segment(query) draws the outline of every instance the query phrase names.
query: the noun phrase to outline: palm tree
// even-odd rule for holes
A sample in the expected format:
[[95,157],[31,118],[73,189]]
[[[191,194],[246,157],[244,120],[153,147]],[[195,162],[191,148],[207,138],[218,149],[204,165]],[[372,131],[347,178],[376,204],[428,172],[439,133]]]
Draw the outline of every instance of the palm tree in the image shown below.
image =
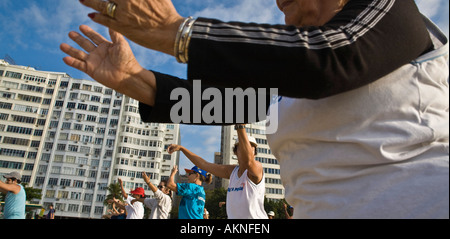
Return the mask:
[[107,189],[109,193],[106,197],[105,201],[104,202],[103,201],[104,205],[108,205],[107,201],[110,199],[111,199],[115,198],[120,200],[123,201],[123,198],[121,188],[119,183],[113,183],[109,185]]

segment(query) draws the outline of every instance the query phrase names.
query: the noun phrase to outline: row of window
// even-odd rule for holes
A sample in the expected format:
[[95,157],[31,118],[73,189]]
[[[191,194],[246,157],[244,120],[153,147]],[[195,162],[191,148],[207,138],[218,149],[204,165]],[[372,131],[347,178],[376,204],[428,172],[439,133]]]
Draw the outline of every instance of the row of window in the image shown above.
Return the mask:
[[[80,205],[78,204],[54,203],[54,209],[58,212],[66,212],[64,211],[70,212],[79,213]],[[91,211],[92,206],[86,205],[82,205],[81,208],[81,213],[90,213]],[[94,213],[99,215],[103,214],[104,207],[102,206],[95,206],[94,211]],[[47,208],[48,208],[48,206],[52,204],[53,206],[53,203],[44,203],[44,207]],[[104,200],[101,200],[97,202],[101,202]]]
[[280,169],[268,168],[264,168],[264,173],[267,174],[278,174],[279,176],[280,172]]
[[[92,150],[91,146],[81,146],[72,144],[68,144],[58,143],[56,149],[56,151],[67,151],[71,152],[87,154],[100,155],[102,149],[100,148],[95,148]],[[47,150],[52,150],[54,146],[54,142],[46,142],[44,145],[44,149]],[[106,150],[104,155],[102,156],[107,157],[111,157],[113,153],[113,150]]]
[[[18,72],[6,71],[5,77],[7,77],[17,79],[22,79],[22,75],[23,76],[23,80],[30,81],[32,81],[40,83],[46,83],[46,77],[38,76],[34,75],[24,74]],[[52,79],[50,80],[49,81],[49,86],[50,84],[54,85],[56,83],[56,79]],[[3,72],[4,72],[2,69],[0,76],[3,76]]]
[[276,194],[283,195],[283,189],[273,188],[266,188],[266,194]]
[[146,146],[151,147],[161,147],[162,145],[162,141],[154,140],[141,139],[132,137],[124,136],[126,137],[120,137],[120,142],[124,143],[128,143],[136,145]]
[[132,133],[145,136],[153,136],[158,137],[159,133],[159,131],[157,130],[150,130],[138,128],[129,126],[125,126],[124,131],[128,133]]
[[152,168],[159,169],[159,163],[157,162],[153,162],[145,160],[139,160],[124,158],[117,158],[116,160],[116,164],[119,165],[123,165],[136,167],[143,168]]
[[21,169],[28,171],[32,171],[34,167],[34,164],[28,163],[25,164],[25,168],[24,166],[23,168],[24,164],[20,162],[14,162],[10,161],[0,160],[0,168],[5,168],[14,169],[23,170]]
[[278,165],[278,163],[279,165],[278,160],[270,158],[260,157],[255,157],[256,160],[262,163],[269,164],[274,164]]
[[52,88],[46,88],[46,90],[44,87],[36,86],[25,84],[20,84],[16,82],[14,82],[3,80],[0,84],[0,86],[11,89],[18,89],[26,91],[36,92],[39,93],[43,93],[45,89],[45,94],[49,95],[53,95],[54,91],[54,89]]
[[[50,171],[52,174],[67,175],[86,177],[95,178],[97,177],[97,170],[87,170],[83,168],[70,167],[62,166],[52,166]],[[43,174],[47,173],[48,165],[39,165],[38,169],[38,173]],[[100,177],[103,179],[108,179],[109,177],[109,171],[101,171],[101,173]],[[108,167],[104,167],[104,169],[109,169],[111,162],[112,161],[104,161],[104,165],[109,165]],[[69,185],[62,185],[65,186],[71,186]],[[68,180],[70,179],[65,179]],[[82,184],[81,187],[83,186]]]
[[[4,137],[2,142],[1,138],[2,139],[0,136],[0,142],[5,143],[3,144],[8,144],[24,146],[35,147],[39,147],[40,143],[40,141],[32,141],[28,139],[17,138],[13,137]],[[31,145],[30,143],[31,141]]]
[[280,184],[281,186],[282,182],[281,179],[271,178],[266,177],[265,179],[265,183],[270,184]]
[[119,147],[117,152],[120,153],[124,154],[128,154],[137,156],[146,157],[159,158],[161,157],[161,153],[160,151],[144,150],[137,149],[126,147]]

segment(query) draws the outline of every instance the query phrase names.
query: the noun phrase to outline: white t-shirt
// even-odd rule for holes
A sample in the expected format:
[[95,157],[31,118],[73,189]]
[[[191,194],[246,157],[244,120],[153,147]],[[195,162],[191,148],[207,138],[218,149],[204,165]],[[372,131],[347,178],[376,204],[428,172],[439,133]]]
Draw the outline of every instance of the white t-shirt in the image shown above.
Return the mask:
[[172,208],[172,200],[169,195],[165,194],[162,191],[158,190],[154,193],[155,197],[151,199],[147,197],[144,201],[145,206],[146,206],[151,209],[151,212],[149,216],[149,219],[167,219],[169,218],[169,214]]
[[231,174],[230,179],[227,195],[227,199],[226,204],[228,219],[269,219],[264,209],[265,180],[264,174],[259,184],[255,184],[249,179],[247,174],[248,170],[244,171],[240,178],[238,176],[239,166],[236,166]]
[[131,197],[133,196],[128,196],[126,200],[127,206],[126,204],[125,208],[127,212],[127,216],[126,219],[143,219],[144,215],[144,207],[142,203],[140,202],[136,202],[132,204],[131,201],[136,198]]
[[[282,179],[286,192],[286,199],[295,209],[293,218],[449,218],[449,123],[448,46],[447,41],[443,44],[433,37],[437,50],[426,54],[415,61],[370,84],[354,90],[319,100],[295,99],[283,97],[279,104],[278,132],[267,136],[270,147],[279,161]],[[438,31],[428,23],[432,33]]]

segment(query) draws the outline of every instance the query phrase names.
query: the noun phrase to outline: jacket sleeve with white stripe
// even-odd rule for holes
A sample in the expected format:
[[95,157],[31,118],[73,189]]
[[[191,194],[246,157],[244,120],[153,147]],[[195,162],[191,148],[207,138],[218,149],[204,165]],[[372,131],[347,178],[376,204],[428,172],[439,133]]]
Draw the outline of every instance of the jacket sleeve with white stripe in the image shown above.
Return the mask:
[[354,89],[372,82],[410,62],[431,48],[432,44],[422,17],[413,0],[351,0],[331,21],[320,27],[307,27],[299,28],[292,26],[232,22],[226,23],[217,20],[200,18],[195,24],[189,50],[188,79],[200,79],[207,84],[226,87],[278,88],[280,95],[298,98],[319,99]]
[[227,23],[212,19],[200,18],[195,22],[189,48],[188,81],[161,74],[156,74],[158,88],[154,108],[140,103],[140,111],[143,120],[147,122],[170,122],[169,116],[170,108],[177,102],[169,99],[171,90],[177,87],[187,88],[192,94],[191,80],[202,80],[202,84],[222,88],[226,87],[233,88],[277,88],[279,95],[297,98],[320,99],[354,89],[370,83],[388,74],[403,65],[412,61],[432,48],[432,43],[422,17],[413,0],[351,0],[336,16],[323,26],[317,27],[299,27],[292,26],[234,22]]

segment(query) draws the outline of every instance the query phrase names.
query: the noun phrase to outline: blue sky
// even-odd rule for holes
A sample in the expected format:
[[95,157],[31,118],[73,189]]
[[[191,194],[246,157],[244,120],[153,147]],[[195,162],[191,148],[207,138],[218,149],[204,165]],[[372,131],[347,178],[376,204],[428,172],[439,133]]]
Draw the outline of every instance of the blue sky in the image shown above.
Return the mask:
[[[78,30],[78,26],[82,24],[88,25],[103,35],[108,36],[106,28],[92,22],[86,15],[93,11],[83,6],[76,0],[0,0],[0,60],[7,54],[13,58],[18,65],[31,66],[44,71],[66,72],[74,78],[91,79],[87,75],[65,65],[61,59],[66,55],[59,50],[59,45],[64,42],[73,45],[67,35],[69,31]],[[187,16],[216,18],[226,21],[239,21],[278,24],[284,23],[284,17],[277,7],[274,0],[173,0],[174,5],[182,16]],[[213,160],[214,152],[220,151],[220,127],[196,126],[189,126],[181,125],[181,144],[207,160]],[[186,74],[186,66],[177,63],[173,57],[146,49],[135,44],[131,44],[138,61],[146,68],[185,78]],[[449,33],[449,0],[416,0],[422,13],[432,19],[444,32],[448,37]],[[189,168],[193,166],[186,158],[182,156],[180,166]]]

